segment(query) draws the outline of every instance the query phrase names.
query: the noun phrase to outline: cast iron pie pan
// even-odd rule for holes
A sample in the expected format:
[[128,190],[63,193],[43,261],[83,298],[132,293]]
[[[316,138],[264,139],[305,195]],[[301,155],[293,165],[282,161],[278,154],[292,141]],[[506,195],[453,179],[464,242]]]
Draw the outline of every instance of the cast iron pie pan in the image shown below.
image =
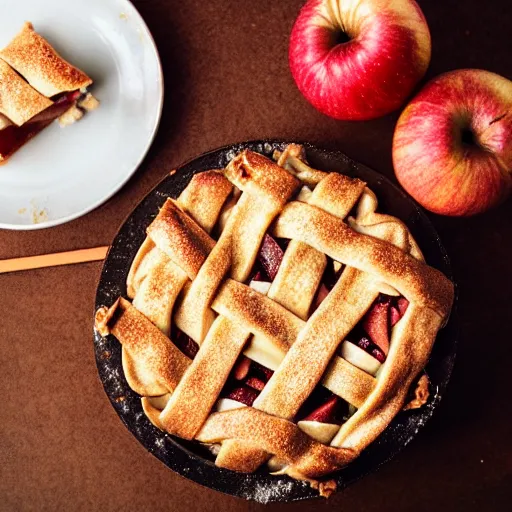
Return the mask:
[[[124,376],[121,363],[121,345],[112,335],[102,338],[95,330],[94,343],[97,368],[106,393],[116,411],[126,426],[145,448],[172,470],[197,483],[224,493],[262,503],[294,501],[319,496],[306,482],[294,480],[286,476],[271,476],[264,468],[253,474],[238,473],[216,467],[206,451],[195,443],[181,440],[159,430],[152,425],[143,413],[139,396],[129,388]],[[167,197],[177,198],[194,174],[209,169],[225,167],[231,158],[246,147],[270,157],[275,149],[283,149],[287,143],[282,141],[252,141],[225,147],[206,153],[180,167],[177,172],[164,178],[142,201],[129,216],[115,237],[104,264],[96,296],[96,307],[112,305],[119,295],[126,296],[126,278],[132,261],[145,236],[146,229],[158,212]],[[453,366],[456,350],[457,331],[455,315],[452,314],[448,325],[440,331],[426,369],[432,384],[432,392],[428,402],[423,408],[400,413],[381,436],[347,467],[333,474],[339,491],[392,458],[413,438],[432,415],[445,391]],[[308,160],[313,167],[328,171],[335,171],[364,180],[379,198],[379,211],[394,215],[406,223],[422,250],[428,263],[452,278],[449,260],[437,234],[427,217],[411,199],[381,175],[337,152],[324,150],[305,143]]]

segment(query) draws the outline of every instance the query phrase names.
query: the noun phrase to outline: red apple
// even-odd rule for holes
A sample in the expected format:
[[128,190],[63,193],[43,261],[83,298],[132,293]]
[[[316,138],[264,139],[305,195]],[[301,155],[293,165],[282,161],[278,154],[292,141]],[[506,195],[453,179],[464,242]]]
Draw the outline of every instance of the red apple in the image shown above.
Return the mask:
[[399,118],[393,141],[393,161],[397,178],[403,187],[424,207],[436,213],[454,216],[467,216],[482,212],[498,204],[510,195],[512,188],[512,82],[496,74],[481,70],[457,70],[437,77],[425,86],[406,108]]
[[352,120],[364,120],[379,117],[395,110],[403,104],[425,72],[430,62],[431,46],[429,29],[419,6],[412,0],[309,0],[302,9],[292,30],[289,53],[291,71],[299,89],[309,102],[323,113],[337,119]]

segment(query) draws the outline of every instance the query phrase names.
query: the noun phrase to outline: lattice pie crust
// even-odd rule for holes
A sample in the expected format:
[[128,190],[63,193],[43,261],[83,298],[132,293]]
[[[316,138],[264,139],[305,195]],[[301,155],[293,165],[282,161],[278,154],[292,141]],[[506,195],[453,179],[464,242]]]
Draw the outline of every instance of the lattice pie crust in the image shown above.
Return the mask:
[[[98,309],[95,325],[102,335],[112,334],[122,343],[123,369],[130,387],[141,396],[145,413],[156,427],[185,439],[216,445],[216,465],[238,471],[251,472],[267,461],[272,470],[309,480],[327,475],[349,463],[380,434],[403,407],[412,382],[424,368],[438,332],[447,319],[453,300],[453,284],[440,272],[428,266],[406,226],[393,216],[377,213],[377,199],[362,181],[312,169],[306,162],[303,147],[290,145],[272,161],[257,153],[245,150],[234,158],[225,169],[197,173],[177,200],[168,199],[147,230],[147,237],[135,257],[127,281],[128,300],[120,297],[111,307]],[[404,315],[391,329],[388,357],[374,375],[352,355],[340,356],[340,346],[381,294],[404,297],[410,303]],[[241,354],[274,372],[252,404],[217,412],[218,398]],[[304,430],[294,420],[302,404],[319,384],[351,405],[352,414],[342,425],[322,424]],[[280,267],[266,294],[247,284],[266,233],[275,238],[289,240]],[[341,269],[339,278],[319,306],[312,307],[329,260]],[[174,345],[171,334],[177,327],[201,347],[193,360]]]

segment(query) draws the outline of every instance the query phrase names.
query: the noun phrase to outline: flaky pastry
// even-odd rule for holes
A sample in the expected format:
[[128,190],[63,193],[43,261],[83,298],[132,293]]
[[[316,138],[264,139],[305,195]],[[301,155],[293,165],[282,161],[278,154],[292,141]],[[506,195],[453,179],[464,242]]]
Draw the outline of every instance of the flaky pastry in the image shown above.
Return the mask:
[[453,285],[442,273],[426,264],[421,251],[404,223],[394,217],[377,212],[377,198],[364,182],[339,174],[314,170],[307,164],[303,147],[291,145],[275,156],[277,163],[257,153],[245,150],[235,157],[226,168],[197,173],[176,201],[168,198],[147,230],[147,237],[133,261],[127,280],[128,299],[122,298],[96,311],[96,327],[102,335],[112,334],[122,343],[123,369],[131,388],[141,395],[144,410],[153,425],[173,435],[210,445],[218,466],[250,473],[266,462],[271,471],[311,481],[316,488],[333,488],[317,482],[350,463],[384,431],[396,414],[403,409],[410,388],[426,364],[439,329],[445,324],[453,301]]

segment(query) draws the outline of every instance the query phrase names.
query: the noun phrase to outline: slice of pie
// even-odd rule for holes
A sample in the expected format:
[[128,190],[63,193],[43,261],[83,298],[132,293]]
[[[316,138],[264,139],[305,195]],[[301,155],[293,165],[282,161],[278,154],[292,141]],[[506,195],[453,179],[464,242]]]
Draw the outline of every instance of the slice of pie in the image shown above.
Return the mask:
[[96,312],[96,327],[102,335],[113,334],[121,343],[124,374],[130,387],[141,396],[143,409],[154,426],[176,436],[209,445],[218,466],[249,473],[266,464],[271,472],[309,481],[327,495],[334,486],[328,475],[353,461],[380,434],[403,408],[420,407],[428,398],[428,378],[423,371],[439,329],[445,324],[453,301],[453,284],[441,273],[425,263],[421,251],[405,225],[395,217],[378,212],[377,198],[364,182],[336,173],[322,172],[309,167],[302,146],[290,145],[272,161],[257,153],[243,150],[225,168],[196,174],[177,200],[168,199],[147,229],[147,236],[133,261],[127,280],[127,296]]
[[96,109],[100,103],[86,90],[93,82],[87,75],[64,60],[43,37],[36,33],[31,23],[27,22],[19,33],[0,53],[0,164],[3,163],[30,139],[55,120],[59,119],[61,125],[66,126],[80,119],[86,111]]

